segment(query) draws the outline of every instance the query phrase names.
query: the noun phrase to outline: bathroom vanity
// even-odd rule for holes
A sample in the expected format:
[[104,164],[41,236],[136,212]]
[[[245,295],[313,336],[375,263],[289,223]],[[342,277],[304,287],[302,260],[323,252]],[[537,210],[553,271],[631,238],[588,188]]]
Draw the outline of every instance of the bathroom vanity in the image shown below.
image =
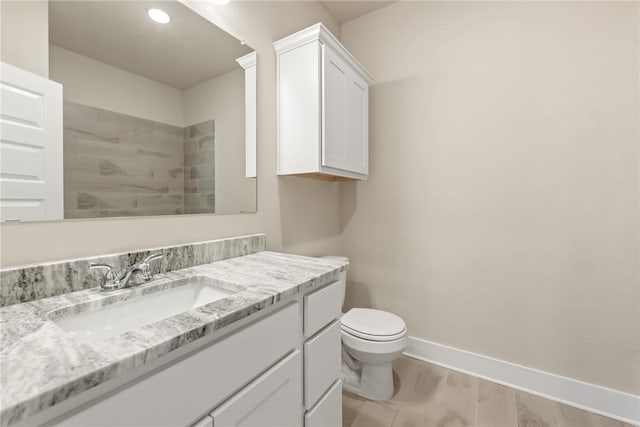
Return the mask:
[[[0,396],[2,425],[36,425],[87,426],[91,425],[210,426],[274,425],[283,426],[328,426],[341,424],[341,390],[340,295],[345,289],[338,275],[348,267],[344,261],[320,259],[263,251],[259,246],[254,252],[214,262],[197,262],[220,258],[205,242],[202,254],[213,253],[210,257],[194,255],[191,260],[197,265],[176,269],[165,259],[155,280],[146,284],[110,292],[103,292],[93,288],[5,306],[0,309],[2,320],[2,389]],[[189,310],[146,324],[140,318],[181,304]],[[18,277],[19,273],[3,271],[3,279]],[[173,247],[161,250],[166,255],[178,252]],[[171,295],[170,303],[163,302],[162,295]],[[90,260],[75,261],[76,267]],[[198,305],[210,297],[212,302]],[[145,309],[145,300],[153,306]]]

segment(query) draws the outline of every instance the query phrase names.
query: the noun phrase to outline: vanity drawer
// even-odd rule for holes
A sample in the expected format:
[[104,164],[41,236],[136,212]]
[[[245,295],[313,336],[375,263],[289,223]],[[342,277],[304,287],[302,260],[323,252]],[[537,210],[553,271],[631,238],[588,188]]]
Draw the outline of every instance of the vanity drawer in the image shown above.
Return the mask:
[[305,427],[336,427],[342,425],[342,380],[337,380],[312,409],[305,414]]
[[341,330],[339,321],[334,321],[332,324],[304,344],[304,384],[305,408],[310,409],[329,387],[335,381],[340,378],[341,372]]
[[231,393],[251,381],[298,347],[300,334],[299,321],[299,307],[296,302],[171,365],[153,373],[68,418],[62,420],[56,425],[85,427],[98,423],[105,426],[185,426],[194,423],[194,414],[204,414],[229,397]]
[[341,304],[345,289],[345,281],[339,280],[312,293],[304,296],[304,334],[306,338],[310,337],[332,321],[341,316]]

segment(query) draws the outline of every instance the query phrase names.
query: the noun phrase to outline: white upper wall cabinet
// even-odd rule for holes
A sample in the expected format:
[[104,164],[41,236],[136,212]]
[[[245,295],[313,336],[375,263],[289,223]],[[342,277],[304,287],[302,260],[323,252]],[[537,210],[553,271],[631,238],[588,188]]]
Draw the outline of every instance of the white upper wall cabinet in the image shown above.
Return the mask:
[[362,66],[322,24],[319,23],[274,43],[277,56],[278,78],[278,175],[298,175],[334,181],[343,180],[366,179],[368,174],[368,86],[372,79]]

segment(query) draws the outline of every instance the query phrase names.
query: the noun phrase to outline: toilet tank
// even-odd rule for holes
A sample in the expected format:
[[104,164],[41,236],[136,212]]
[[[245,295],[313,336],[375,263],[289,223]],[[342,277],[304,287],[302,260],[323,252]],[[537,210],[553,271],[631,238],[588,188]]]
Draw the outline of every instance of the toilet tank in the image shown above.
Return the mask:
[[[346,284],[347,270],[340,272],[339,281],[339,285],[342,288],[341,295],[340,307],[342,308],[344,304],[345,297],[346,291]],[[320,258],[322,259],[335,260],[345,262],[349,262],[349,259],[347,257],[339,256],[324,256]]]

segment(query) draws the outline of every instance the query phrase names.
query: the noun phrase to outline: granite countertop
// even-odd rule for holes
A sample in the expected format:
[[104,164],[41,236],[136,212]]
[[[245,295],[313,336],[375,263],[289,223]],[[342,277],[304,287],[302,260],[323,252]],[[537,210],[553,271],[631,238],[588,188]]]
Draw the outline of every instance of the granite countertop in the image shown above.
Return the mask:
[[[265,251],[157,275],[155,280],[147,284],[110,292],[101,292],[98,287],[0,308],[0,425],[9,425],[119,376],[127,374],[155,359],[278,302],[292,297],[319,284],[325,284],[337,279],[339,272],[345,270],[349,264],[338,260],[313,258]],[[116,336],[92,340],[65,333],[50,319],[88,310],[171,287],[170,281],[193,275],[201,275],[232,283],[244,289],[226,298]]]

